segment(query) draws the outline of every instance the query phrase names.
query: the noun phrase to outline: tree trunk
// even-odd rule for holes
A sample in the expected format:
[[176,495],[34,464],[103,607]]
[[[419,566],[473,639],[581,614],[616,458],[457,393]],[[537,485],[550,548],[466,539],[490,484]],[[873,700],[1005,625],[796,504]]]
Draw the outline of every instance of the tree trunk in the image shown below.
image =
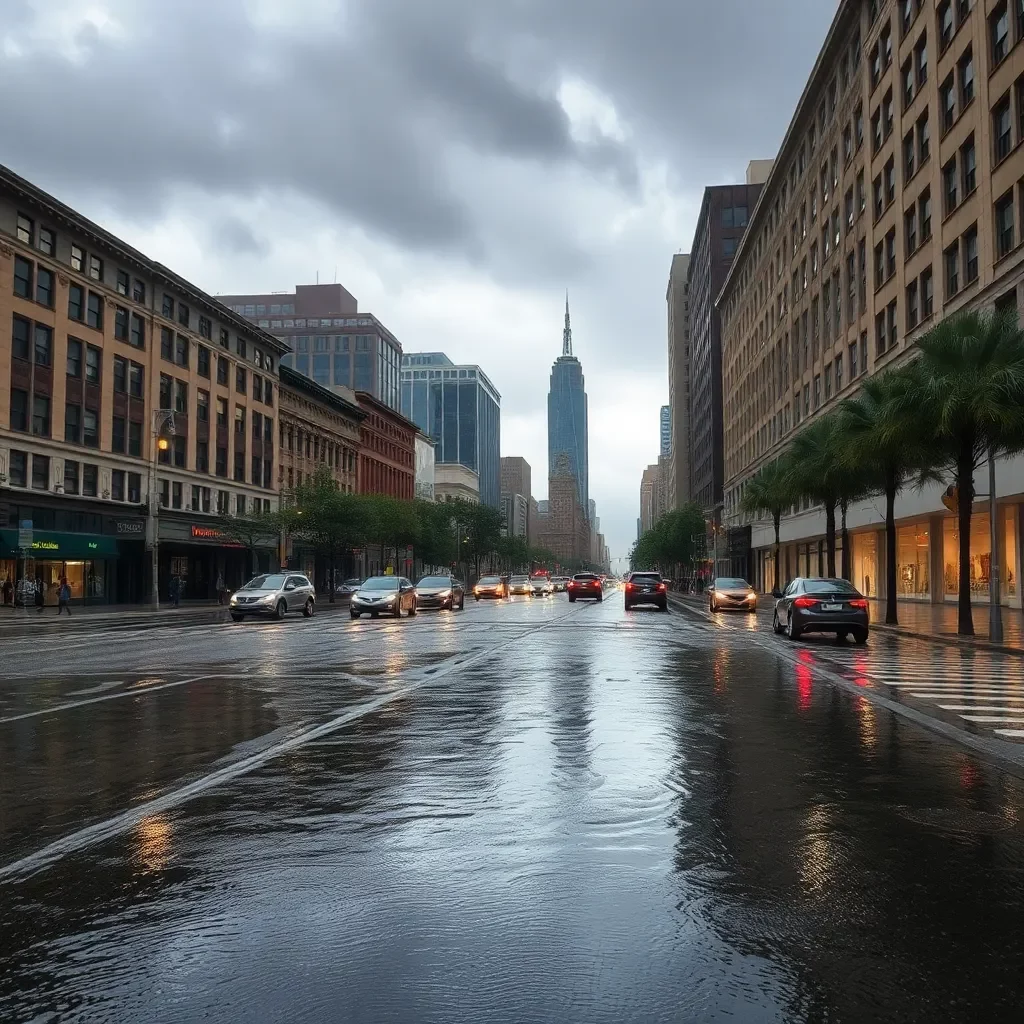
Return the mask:
[[958,493],[959,565],[958,596],[958,635],[973,636],[974,632],[970,586],[970,539],[974,492],[973,482],[974,464],[972,444],[963,443],[957,463],[956,482]]
[[898,625],[897,585],[897,533],[895,519],[896,484],[891,474],[886,481],[885,493],[886,501],[886,517],[885,521],[886,541],[885,559],[886,565],[886,580],[885,584],[886,598],[886,624]]
[[827,577],[835,578],[836,531],[835,513],[836,509],[836,502],[832,501],[825,504],[826,522],[826,563]]
[[781,513],[777,512],[773,515],[774,537],[775,541],[774,560],[774,580],[773,589],[777,589],[781,590],[780,573],[780,529]]
[[842,541],[841,572],[842,578],[849,581],[851,576],[850,541],[847,525],[848,504],[845,500],[840,503],[841,519],[841,537]]

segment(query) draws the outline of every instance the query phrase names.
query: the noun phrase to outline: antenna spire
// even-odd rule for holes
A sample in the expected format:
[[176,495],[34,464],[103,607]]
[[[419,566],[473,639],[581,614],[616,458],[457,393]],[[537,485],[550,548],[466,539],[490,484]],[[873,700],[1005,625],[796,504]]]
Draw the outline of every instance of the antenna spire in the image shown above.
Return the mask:
[[572,356],[572,336],[570,320],[568,293],[566,290],[565,313],[565,320],[563,334],[563,356]]

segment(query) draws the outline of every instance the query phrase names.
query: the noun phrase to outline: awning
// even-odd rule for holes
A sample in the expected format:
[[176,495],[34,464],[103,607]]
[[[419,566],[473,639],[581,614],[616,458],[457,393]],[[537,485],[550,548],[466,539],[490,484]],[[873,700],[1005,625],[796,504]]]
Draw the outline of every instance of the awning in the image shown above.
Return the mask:
[[[42,560],[80,560],[117,558],[119,554],[117,537],[104,535],[68,533],[41,530],[33,532],[32,548],[26,552],[29,557]],[[19,535],[17,530],[0,530],[0,556],[11,558],[22,556],[18,544]]]

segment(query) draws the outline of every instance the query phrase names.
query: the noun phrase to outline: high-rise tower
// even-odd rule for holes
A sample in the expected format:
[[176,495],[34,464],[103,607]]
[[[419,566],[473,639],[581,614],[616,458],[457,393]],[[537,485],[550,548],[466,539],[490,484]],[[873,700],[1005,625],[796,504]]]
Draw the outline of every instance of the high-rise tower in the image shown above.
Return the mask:
[[549,477],[554,474],[560,455],[566,456],[570,473],[576,479],[578,503],[587,517],[589,507],[587,398],[582,367],[572,351],[572,335],[567,294],[566,300],[562,355],[553,363],[548,400],[548,465]]

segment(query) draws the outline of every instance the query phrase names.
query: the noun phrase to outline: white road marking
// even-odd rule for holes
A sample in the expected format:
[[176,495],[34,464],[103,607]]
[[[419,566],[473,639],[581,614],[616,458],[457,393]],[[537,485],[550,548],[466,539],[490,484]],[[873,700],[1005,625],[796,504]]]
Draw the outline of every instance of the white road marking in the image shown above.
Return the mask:
[[993,724],[1003,723],[1024,725],[1024,717],[989,716],[983,715],[960,715],[964,720],[978,723]]
[[994,688],[989,688],[966,690],[956,688],[939,690],[924,690],[910,692],[906,695],[921,699],[969,699],[973,698],[984,699],[1024,699],[1024,694],[1019,695],[1019,691],[1010,691]]
[[996,735],[1010,738],[1024,738],[1024,730],[995,729],[994,731]]
[[86,689],[69,692],[65,695],[70,697],[77,696],[85,696],[93,694],[102,693],[108,690],[124,685],[124,680],[115,680],[100,683],[95,686]]
[[1018,707],[1007,707],[996,705],[966,705],[958,704],[954,705],[940,704],[937,706],[944,710],[953,711],[999,712],[1013,714],[1024,714],[1024,708]]

